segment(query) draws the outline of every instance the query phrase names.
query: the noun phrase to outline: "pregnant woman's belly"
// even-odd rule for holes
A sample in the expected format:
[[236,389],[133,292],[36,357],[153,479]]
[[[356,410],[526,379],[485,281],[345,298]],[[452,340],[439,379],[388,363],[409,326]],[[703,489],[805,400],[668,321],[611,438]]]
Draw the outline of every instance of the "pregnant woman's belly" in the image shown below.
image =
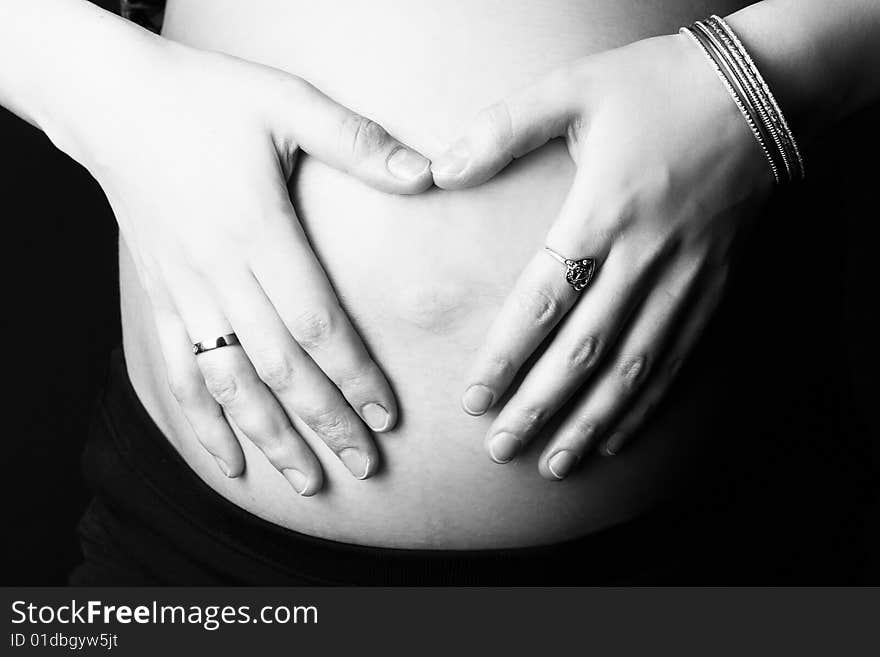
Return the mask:
[[[565,148],[553,142],[480,188],[459,192],[432,191],[412,198],[384,195],[306,156],[290,186],[296,208],[343,305],[396,390],[402,412],[399,427],[377,439],[385,465],[370,481],[355,481],[327,449],[318,453],[327,474],[325,490],[311,499],[297,496],[278,472],[246,440],[247,474],[236,480],[224,479],[211,457],[201,450],[165,387],[163,367],[147,306],[123,244],[121,278],[125,348],[131,379],[150,414],[197,474],[220,494],[254,514],[297,531],[356,543],[403,547],[474,548],[547,543],[585,534],[633,516],[661,497],[663,488],[688,464],[689,445],[701,437],[692,413],[687,431],[671,421],[649,426],[632,450],[616,458],[598,458],[562,483],[541,479],[535,463],[542,439],[510,465],[496,466],[483,451],[483,436],[492,418],[466,416],[459,404],[467,369],[492,320],[522,267],[541,245],[574,173]],[[398,137],[432,158],[474,112],[567,60],[674,28],[711,11],[725,13],[742,3],[680,2],[648,3],[637,0],[470,2],[323,2],[203,0],[169,0],[165,35],[197,47],[220,50],[287,70],[304,77],[342,103],[382,123]]]

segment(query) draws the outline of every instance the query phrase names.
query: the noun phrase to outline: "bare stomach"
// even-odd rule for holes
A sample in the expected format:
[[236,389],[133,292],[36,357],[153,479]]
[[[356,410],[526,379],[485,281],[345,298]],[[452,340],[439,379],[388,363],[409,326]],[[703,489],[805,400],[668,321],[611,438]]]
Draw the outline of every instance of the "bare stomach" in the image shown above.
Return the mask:
[[[222,477],[211,457],[201,450],[165,386],[163,367],[146,301],[123,243],[120,269],[125,349],[131,380],[150,415],[196,473],[223,497],[264,519],[307,534],[367,545],[403,547],[481,548],[549,543],[587,534],[635,515],[662,497],[663,490],[690,462],[690,445],[701,437],[698,422],[685,431],[673,421],[649,426],[630,452],[613,459],[599,459],[559,484],[540,478],[535,464],[542,440],[511,464],[496,466],[483,451],[483,437],[493,415],[475,419],[462,412],[459,401],[467,366],[519,271],[540,245],[572,179],[573,167],[563,147],[553,142],[484,186],[463,192],[432,191],[415,197],[396,197],[376,192],[312,159],[304,157],[291,186],[295,206],[342,303],[395,389],[402,412],[398,428],[378,439],[385,467],[365,483],[352,478],[328,451],[318,452],[329,482],[319,496],[301,499],[253,446],[244,441],[247,475],[233,481]],[[202,48],[220,50],[299,74],[339,101],[385,125],[393,134],[432,157],[477,110],[567,60],[654,34],[664,33],[712,11],[724,14],[745,3],[617,0],[533,2],[305,2],[206,0],[169,0],[165,36]]]

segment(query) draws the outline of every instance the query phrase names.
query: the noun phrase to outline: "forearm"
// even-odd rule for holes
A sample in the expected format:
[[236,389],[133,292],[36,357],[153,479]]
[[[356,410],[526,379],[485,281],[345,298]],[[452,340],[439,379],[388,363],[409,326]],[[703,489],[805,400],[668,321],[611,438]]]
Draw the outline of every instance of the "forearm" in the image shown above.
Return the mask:
[[796,132],[807,139],[847,116],[880,100],[880,0],[763,0],[732,15],[727,19],[743,40],[793,124]]
[[160,42],[160,38],[83,0],[1,0],[0,5],[0,104],[45,132],[59,145],[74,148],[78,130],[73,128],[86,123],[98,125],[113,121],[119,110],[118,101],[122,94],[130,94],[137,86],[141,71]]

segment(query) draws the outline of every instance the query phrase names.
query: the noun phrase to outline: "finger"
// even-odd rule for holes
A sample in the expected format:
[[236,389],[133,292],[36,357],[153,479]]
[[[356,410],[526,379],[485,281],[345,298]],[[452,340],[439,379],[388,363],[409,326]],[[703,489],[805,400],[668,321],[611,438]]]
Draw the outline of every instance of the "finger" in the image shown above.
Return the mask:
[[200,443],[214,458],[222,472],[228,477],[233,478],[242,474],[245,463],[241,448],[220,407],[208,391],[194,358],[190,342],[182,321],[175,313],[159,310],[154,313],[158,338],[164,361],[169,388]]
[[301,496],[313,496],[323,485],[323,474],[320,464],[308,445],[296,431],[281,406],[259,378],[242,348],[236,345],[208,351],[196,357],[208,390],[239,428],[266,456],[270,463],[283,474],[290,484]]
[[[229,346],[199,354],[195,359],[207,390],[249,440],[263,452],[272,465],[278,469],[300,495],[309,496],[315,494],[323,485],[323,475],[319,462],[307,444],[294,428],[284,410],[258,377],[252,365],[240,346]],[[198,275],[184,269],[169,272],[174,283],[173,301],[182,318],[191,343],[214,341],[217,337],[237,330],[221,309],[221,301]],[[237,277],[247,279],[251,273],[245,272]]]
[[219,281],[222,289],[222,303],[241,343],[259,377],[287,411],[299,417],[340,459],[356,478],[365,479],[375,472],[379,462],[379,454],[369,432],[335,386],[293,339],[254,276],[221,276]]
[[593,446],[607,435],[607,431],[621,410],[627,408],[648,376],[649,370],[662,357],[674,324],[690,292],[695,289],[701,262],[696,259],[680,258],[665,274],[654,291],[650,294],[632,322],[617,352],[604,368],[603,372],[578,403],[561,426],[539,460],[539,472],[548,479],[555,480],[563,479]]
[[195,361],[190,340],[182,320],[175,310],[173,301],[164,286],[157,284],[154,278],[147,276],[141,260],[133,255],[133,261],[151,304],[159,343],[165,365],[166,377],[171,392],[201,445],[214,457],[220,470],[229,478],[239,477],[244,470],[245,460],[241,447],[219,406],[207,390],[202,376]]
[[572,73],[565,67],[546,76],[540,81],[481,111],[466,129],[462,137],[442,155],[431,163],[434,183],[443,189],[458,189],[481,184],[492,177],[516,158],[520,157],[543,145],[553,138],[565,135],[576,113],[576,99],[572,91],[575,87],[571,79]]
[[300,78],[291,78],[287,94],[277,117],[278,123],[304,151],[382,191],[401,194],[414,194],[424,191],[433,184],[429,160],[389,135],[382,126],[340,105]]
[[495,462],[507,462],[536,436],[553,416],[584,383],[614,344],[624,323],[635,305],[642,300],[646,283],[651,277],[653,263],[632,246],[628,248],[614,248],[603,267],[602,275],[591,289],[589,296],[577,304],[567,316],[547,349],[537,360],[487,431],[487,449]]
[[721,285],[717,285],[718,292],[705,294],[695,306],[691,314],[675,337],[671,346],[661,362],[657,366],[635,404],[608,431],[609,436],[599,452],[611,456],[618,454],[637,434],[638,430],[653,413],[673,383],[683,363],[699,339],[719,302]]
[[289,216],[282,221],[274,222],[272,231],[259,248],[260,257],[254,261],[253,270],[260,284],[283,322],[295,340],[342,393],[345,399],[374,432],[384,432],[393,428],[398,418],[397,404],[391,388],[379,367],[370,356],[365,346],[338,302],[335,294],[320,264],[314,255],[289,202],[285,206]]
[[[592,287],[576,293],[566,280],[566,266],[541,249],[533,258],[515,284],[494,321],[467,377],[466,391],[462,399],[463,410],[473,415],[482,415],[504,395],[521,367],[573,305],[591,303]],[[595,260],[594,282],[604,276],[602,267],[616,235],[607,227],[619,218],[615,202],[603,201],[595,165],[587,164],[578,169],[574,182],[547,237],[547,246],[564,256],[576,259],[590,257]]]

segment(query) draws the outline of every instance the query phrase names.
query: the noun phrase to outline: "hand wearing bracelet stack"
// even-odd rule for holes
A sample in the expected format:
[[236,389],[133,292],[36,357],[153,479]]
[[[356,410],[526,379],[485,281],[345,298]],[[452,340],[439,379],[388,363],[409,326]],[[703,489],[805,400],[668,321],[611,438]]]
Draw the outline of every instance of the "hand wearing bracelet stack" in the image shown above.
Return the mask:
[[[738,249],[774,184],[803,178],[802,149],[818,131],[877,96],[879,13],[874,2],[843,0],[832,9],[816,0],[710,3],[643,3],[638,0],[515,0],[498,19],[497,3],[391,3],[383,10],[344,0],[311,6],[303,0],[172,0],[161,38],[79,0],[0,2],[0,101],[31,121],[95,174],[121,224],[120,283],[127,375],[148,417],[213,495],[273,524],[326,539],[383,547],[477,550],[550,544],[596,533],[649,511],[676,484],[707,463],[694,447],[724,419],[713,352],[695,364],[697,388],[657,422],[644,425],[695,344],[736,266]],[[723,335],[738,339],[738,322],[754,322],[747,308]],[[439,146],[459,132],[464,136],[444,154]],[[725,14],[693,24],[694,12]],[[756,277],[775,273],[751,262]],[[173,482],[160,492],[174,500]],[[465,20],[478,30],[455,30]]]
[[[707,21],[698,21],[690,28],[682,27],[681,32],[688,35],[706,54],[739,109],[742,113],[768,160],[773,177],[777,183],[803,180],[805,172],[803,159],[792,132],[773,95],[748,53],[729,25],[721,17],[713,16]],[[784,169],[785,177],[781,173]]]
[[[565,406],[567,410],[539,459],[538,470],[551,481],[565,478],[595,448],[610,456],[620,451],[661,398],[717,303],[733,259],[733,248],[768,191],[765,160],[777,184],[804,179],[804,161],[797,141],[773,93],[740,39],[725,20],[715,16],[681,29],[682,36],[650,39],[577,62],[483,112],[446,155],[431,164],[438,186],[455,189],[482,182],[512,160],[556,137],[564,137],[579,171],[559,218],[548,234],[546,252],[591,253],[589,282],[594,268],[602,267],[590,288],[565,289],[575,261],[563,260],[569,271],[563,278],[538,255],[526,269],[493,326],[470,375],[462,405],[476,416],[512,392],[485,437],[489,456],[498,463],[509,463]],[[516,375],[523,381],[511,391]],[[555,331],[549,345],[542,344]]]
[[[778,184],[804,179],[804,159],[789,123],[752,55],[729,22],[715,15],[679,32],[697,45],[711,66],[699,66],[672,36],[648,39],[571,64],[481,113],[445,155],[431,163],[437,185],[451,190],[482,183],[511,162],[557,137],[564,138],[578,171],[563,208],[547,236],[547,249],[594,254],[602,273],[580,297],[572,294],[539,256],[526,269],[493,326],[472,369],[462,403],[467,411],[478,416],[509,395],[486,436],[487,450],[494,461],[507,464],[555,418],[559,427],[539,458],[538,469],[548,479],[563,479],[598,445],[607,456],[620,451],[658,403],[715,306],[733,260],[733,248],[768,193],[766,175],[756,168],[761,155]],[[751,5],[728,19],[745,29],[809,134],[880,98],[880,5],[847,1],[826,14],[823,3],[771,0]],[[725,103],[708,82],[712,68],[729,96]]]

